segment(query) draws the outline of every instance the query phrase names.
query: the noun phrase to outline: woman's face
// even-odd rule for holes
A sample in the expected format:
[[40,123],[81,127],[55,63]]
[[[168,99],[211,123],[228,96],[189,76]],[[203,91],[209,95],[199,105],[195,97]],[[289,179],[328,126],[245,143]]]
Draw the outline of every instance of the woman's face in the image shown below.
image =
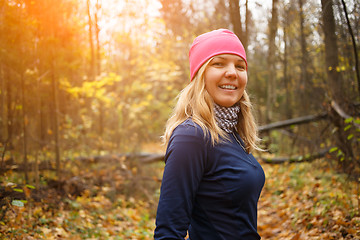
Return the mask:
[[208,92],[213,99],[215,103],[221,106],[227,107],[231,107],[240,100],[243,95],[247,82],[247,77],[246,64],[244,60],[240,57],[236,55],[228,54],[222,54],[214,57],[209,63],[205,70],[204,77],[205,83],[205,87]]

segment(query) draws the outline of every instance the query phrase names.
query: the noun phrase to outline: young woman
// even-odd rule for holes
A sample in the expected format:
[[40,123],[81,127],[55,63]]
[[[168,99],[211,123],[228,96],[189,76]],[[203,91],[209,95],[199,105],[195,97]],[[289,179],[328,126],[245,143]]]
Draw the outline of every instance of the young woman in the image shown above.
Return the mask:
[[257,204],[265,179],[263,169],[250,152],[257,148],[257,128],[251,110],[251,104],[245,89],[247,82],[247,64],[245,51],[242,44],[235,34],[225,29],[219,29],[198,36],[193,42],[189,54],[191,82],[180,94],[173,114],[167,123],[164,139],[167,144],[165,159],[165,166],[156,220],[155,239],[184,239],[188,232],[190,240],[230,240],[235,239],[247,240],[260,239],[257,229]]

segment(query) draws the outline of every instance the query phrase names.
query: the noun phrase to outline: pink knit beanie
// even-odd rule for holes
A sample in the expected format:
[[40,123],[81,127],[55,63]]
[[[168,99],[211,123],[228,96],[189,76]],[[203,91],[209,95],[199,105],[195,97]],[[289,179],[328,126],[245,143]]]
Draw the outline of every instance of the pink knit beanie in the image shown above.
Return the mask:
[[207,60],[216,55],[223,54],[234,54],[239,56],[244,59],[247,67],[246,55],[244,47],[239,39],[234,33],[229,30],[225,29],[220,29],[205,33],[196,37],[191,47],[189,52],[190,72],[190,76],[191,82],[199,69]]

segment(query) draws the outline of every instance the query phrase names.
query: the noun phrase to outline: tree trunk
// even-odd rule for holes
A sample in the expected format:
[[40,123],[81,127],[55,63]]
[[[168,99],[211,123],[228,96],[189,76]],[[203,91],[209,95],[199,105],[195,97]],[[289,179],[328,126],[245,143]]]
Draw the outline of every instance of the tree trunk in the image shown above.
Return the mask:
[[230,0],[230,19],[233,26],[233,30],[236,35],[238,36],[241,41],[243,41],[243,37],[242,24],[240,14],[240,9],[239,0]]
[[0,163],[0,168],[3,168],[4,166],[4,159],[6,148],[6,134],[5,136],[6,128],[6,122],[5,107],[4,109],[6,99],[5,98],[5,79],[4,74],[3,65],[4,64],[0,63],[0,82],[1,80],[0,87],[1,100],[0,103],[0,115],[1,120],[0,123],[0,129],[2,133],[0,137],[0,140],[2,151],[0,151],[0,158],[1,156]]
[[[101,62],[99,34],[100,31],[98,23],[98,14],[101,8],[101,5],[100,5],[98,0],[97,0],[96,5],[96,10],[94,14],[95,35],[96,39],[96,76],[100,75],[101,73]],[[104,127],[104,108],[103,103],[99,98],[99,137],[101,138],[103,137]],[[101,145],[100,147],[99,145],[99,151],[103,150]]]
[[46,123],[47,123],[45,119],[46,119],[46,113],[45,111],[46,107],[46,103],[44,98],[41,94],[39,97],[39,106],[40,104],[39,113],[39,120],[40,134],[41,150],[46,144],[47,132],[47,128],[48,128]]
[[300,18],[299,19],[300,31],[300,35],[301,55],[301,64],[300,69],[301,67],[300,80],[300,97],[301,99],[305,99],[305,92],[308,86],[307,85],[308,78],[307,73],[307,65],[308,61],[306,46],[306,39],[304,29],[304,19],[303,4],[303,0],[298,0],[299,8],[299,14]]
[[285,110],[286,118],[288,119],[292,118],[292,108],[291,99],[290,82],[288,74],[288,38],[288,29],[289,25],[287,24],[287,20],[289,16],[289,10],[286,10],[285,15],[286,13],[286,19],[284,19],[283,26],[283,30],[284,34],[283,39],[284,47],[283,66],[283,80],[285,88],[285,98],[286,103]]
[[5,75],[7,80],[6,83],[6,89],[7,97],[6,95],[7,109],[7,137],[5,142],[7,143],[9,148],[11,149],[12,148],[11,137],[12,139],[13,129],[13,123],[14,119],[13,119],[12,96],[12,87],[10,74],[7,70]]
[[22,118],[23,138],[23,154],[24,174],[26,183],[28,183],[29,179],[28,178],[28,167],[27,148],[27,119],[25,101],[25,80],[23,70],[20,77],[21,85],[21,94],[22,114]]
[[229,16],[230,16],[228,7],[227,5],[228,1],[226,0],[218,0],[216,6],[215,4],[216,13],[215,13],[213,18],[211,18],[211,27],[212,25],[214,29],[220,28],[224,28],[222,27],[229,25]]
[[98,22],[98,15],[101,8],[101,5],[98,0],[97,1],[96,6],[96,10],[94,15],[94,19],[95,23],[94,22],[95,27],[96,41],[96,70],[97,68],[96,76],[100,75],[101,73],[101,62],[100,47],[99,34],[100,30]]
[[5,81],[3,68],[3,64],[1,62],[0,65],[0,129],[2,133],[0,137],[0,141],[2,144],[5,140],[5,134],[6,130],[5,121],[5,112],[4,108],[5,104]]
[[269,23],[269,42],[268,63],[268,67],[269,75],[268,73],[267,95],[267,111],[266,115],[267,121],[268,123],[272,121],[273,115],[272,117],[273,111],[273,105],[275,104],[276,96],[276,71],[275,66],[276,58],[275,54],[276,47],[275,40],[278,24],[278,9],[277,11],[278,0],[273,0],[272,5],[272,15],[271,20]]
[[[37,133],[39,137],[39,140],[37,148],[39,148],[35,150],[35,164],[34,168],[35,174],[34,179],[35,177],[35,185],[38,190],[39,186],[40,178],[38,169],[39,161],[39,154],[42,150],[43,146],[42,137],[42,126],[43,128],[42,121],[42,106],[41,102],[42,94],[37,94],[39,95],[35,96],[36,100],[36,110],[35,119],[37,119],[38,124],[37,129]],[[41,76],[37,75],[36,85],[37,89],[41,92],[41,81],[42,77],[46,76],[47,72]],[[34,48],[35,48],[35,54],[38,58],[39,55],[38,46],[37,43]],[[40,65],[40,61],[37,61],[37,69],[41,69]]]
[[95,57],[93,40],[92,25],[91,15],[90,10],[90,0],[88,0],[86,1],[87,5],[87,11],[89,23],[89,39],[91,54],[90,64],[89,75],[89,80],[92,81],[95,79],[95,72],[94,74],[95,66]]
[[321,0],[322,8],[322,12],[323,24],[322,24],[324,32],[326,67],[330,90],[331,98],[340,103],[343,102],[344,88],[343,88],[341,75],[338,69],[339,65],[338,54],[338,50],[336,36],[335,21],[333,11],[333,0]]
[[[338,52],[336,35],[335,30],[335,22],[333,10],[333,0],[321,0],[322,8],[323,23],[325,47],[325,56],[328,80],[329,82],[329,91],[331,99],[339,104],[339,108],[341,108],[346,111],[348,110],[340,105],[345,102],[345,98],[346,94],[344,91],[344,87],[342,83],[342,77],[338,68],[339,68]],[[350,172],[353,167],[352,165],[351,167],[352,161],[350,161],[354,156],[352,148],[351,143],[347,138],[347,134],[343,130],[345,126],[344,119],[337,114],[337,113],[330,112],[331,116],[331,120],[337,129],[335,137],[336,146],[340,148],[344,154],[343,159],[340,159],[339,163],[343,168],[344,172]]]
[[61,175],[60,154],[59,132],[58,113],[59,110],[58,105],[58,99],[57,84],[55,74],[55,61],[52,55],[51,72],[52,93],[52,100],[53,105],[52,107],[53,111],[52,115],[53,119],[54,139],[55,143],[54,151],[55,149],[56,166],[56,170],[58,179],[61,180]]
[[245,7],[246,5],[246,9],[245,26],[245,33],[243,35],[243,43],[245,50],[246,51],[247,51],[249,38],[249,33],[250,17],[250,13],[251,15],[248,5],[248,0],[246,0]]

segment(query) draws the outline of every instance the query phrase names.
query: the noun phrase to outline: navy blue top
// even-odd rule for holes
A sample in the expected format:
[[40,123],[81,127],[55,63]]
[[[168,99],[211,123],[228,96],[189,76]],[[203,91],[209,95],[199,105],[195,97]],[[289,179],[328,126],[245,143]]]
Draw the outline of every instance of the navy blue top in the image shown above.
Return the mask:
[[229,134],[230,141],[225,142],[212,146],[209,136],[205,138],[202,129],[191,120],[187,120],[174,130],[168,145],[165,157],[165,166],[156,220],[154,239],[184,239],[188,231],[191,240],[233,240],[256,240],[260,239],[257,229],[257,205],[260,194],[265,181],[265,176],[262,168],[252,154],[248,154],[239,143],[244,144],[237,133]]

